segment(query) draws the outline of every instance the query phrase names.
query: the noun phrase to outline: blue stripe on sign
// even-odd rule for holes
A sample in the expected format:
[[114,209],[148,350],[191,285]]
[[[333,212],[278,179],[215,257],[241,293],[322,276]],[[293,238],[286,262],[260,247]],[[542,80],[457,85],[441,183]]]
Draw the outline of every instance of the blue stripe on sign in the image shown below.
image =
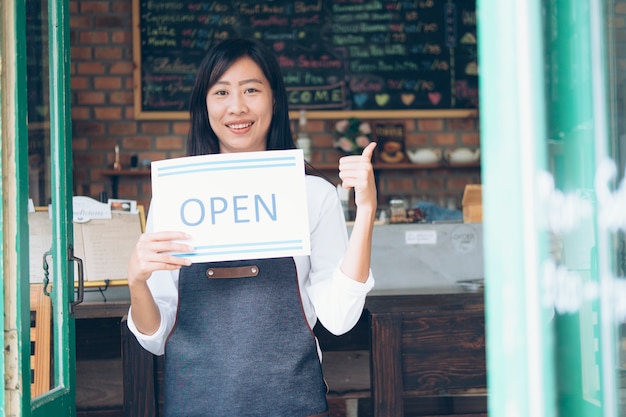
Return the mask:
[[[186,253],[179,253],[173,254],[173,256],[182,257],[193,257],[209,255],[234,254],[237,253],[266,252],[281,250],[299,250],[303,249],[302,240],[287,240],[285,241],[274,241],[234,244],[210,245],[198,246],[196,252]],[[230,248],[241,248],[239,249],[228,249]]]
[[173,256],[180,257],[186,257],[190,258],[202,256],[215,255],[235,254],[239,253],[242,254],[254,252],[270,252],[280,250],[301,250],[304,248],[301,246],[295,246],[291,247],[283,247],[271,248],[259,249],[239,250],[235,250],[227,251],[229,250],[217,251],[219,250],[203,252],[198,252],[187,254],[173,254]]
[[212,245],[199,246],[195,249],[201,249],[224,248],[229,247],[256,246],[273,245],[296,244],[301,244],[303,240],[299,239],[293,239],[295,240],[273,241],[252,242],[246,243],[238,243],[228,244]]
[[[248,160],[215,161],[194,163],[172,166],[161,167],[157,168],[157,176],[166,176],[211,171],[218,171],[248,169],[270,168],[295,166],[296,157],[273,157],[269,158],[260,158]],[[266,163],[261,166],[260,163]]]

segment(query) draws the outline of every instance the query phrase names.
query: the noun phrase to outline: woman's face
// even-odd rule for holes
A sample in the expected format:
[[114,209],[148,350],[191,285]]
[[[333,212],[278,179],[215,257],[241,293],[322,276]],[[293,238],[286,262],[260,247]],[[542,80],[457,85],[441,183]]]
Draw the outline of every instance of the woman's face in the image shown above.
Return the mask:
[[269,82],[261,70],[253,60],[247,57],[243,57],[234,62],[231,66],[207,93],[206,102],[210,126],[218,137],[221,153],[260,151],[266,150],[267,136],[273,114],[273,94]]

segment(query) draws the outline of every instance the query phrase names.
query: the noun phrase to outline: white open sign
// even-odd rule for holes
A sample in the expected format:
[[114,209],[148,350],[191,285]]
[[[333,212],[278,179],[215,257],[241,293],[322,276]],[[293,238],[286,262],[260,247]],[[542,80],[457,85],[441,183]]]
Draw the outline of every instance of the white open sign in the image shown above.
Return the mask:
[[304,176],[304,162],[302,149],[209,155],[170,159],[152,163],[152,189],[153,197],[151,206],[155,231],[184,231],[193,237],[187,243],[195,247],[195,252],[176,255],[187,257],[193,262],[199,262],[309,255],[310,251],[308,212]]

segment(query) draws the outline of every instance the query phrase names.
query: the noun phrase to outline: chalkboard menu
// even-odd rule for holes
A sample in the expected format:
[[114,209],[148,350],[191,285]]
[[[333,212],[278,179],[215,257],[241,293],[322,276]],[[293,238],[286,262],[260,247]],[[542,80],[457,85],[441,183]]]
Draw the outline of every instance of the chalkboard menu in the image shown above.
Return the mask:
[[199,63],[210,46],[224,39],[236,37],[256,38],[268,45],[278,58],[288,91],[290,109],[383,111],[445,109],[476,109],[478,104],[478,78],[475,0],[414,0],[398,1],[376,0],[274,0],[265,2],[228,0],[211,1],[159,0],[134,0],[134,32],[136,71],[135,103],[137,116],[153,114],[187,114],[188,101]]

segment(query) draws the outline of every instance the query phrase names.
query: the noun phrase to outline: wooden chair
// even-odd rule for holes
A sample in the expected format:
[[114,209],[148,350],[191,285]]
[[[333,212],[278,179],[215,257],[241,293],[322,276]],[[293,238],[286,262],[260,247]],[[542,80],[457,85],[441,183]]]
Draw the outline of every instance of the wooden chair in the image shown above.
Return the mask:
[[43,293],[43,284],[30,284],[30,334],[31,356],[31,395],[33,398],[46,392],[50,389],[50,374],[51,364],[50,360],[51,348],[51,299]]

